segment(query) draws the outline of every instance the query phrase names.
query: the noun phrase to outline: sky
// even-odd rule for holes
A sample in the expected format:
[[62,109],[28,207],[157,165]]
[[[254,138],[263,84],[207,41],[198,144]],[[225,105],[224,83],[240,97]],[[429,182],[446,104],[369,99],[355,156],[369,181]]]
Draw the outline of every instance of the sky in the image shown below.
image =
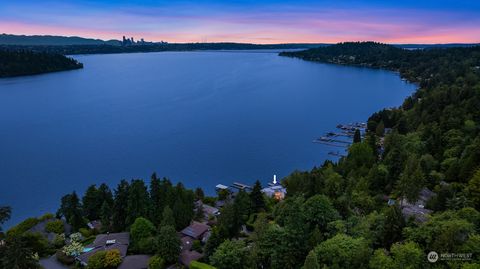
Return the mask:
[[119,0],[115,1],[99,0],[0,0],[0,33],[34,35],[51,35],[78,36],[103,39],[121,39],[123,35],[137,39],[143,38],[149,41],[188,42],[235,42],[264,44],[269,43],[333,43],[347,41],[376,41],[388,43],[480,43],[480,0],[372,0],[368,1],[356,0],[276,0],[233,0],[184,0],[180,1],[170,0]]

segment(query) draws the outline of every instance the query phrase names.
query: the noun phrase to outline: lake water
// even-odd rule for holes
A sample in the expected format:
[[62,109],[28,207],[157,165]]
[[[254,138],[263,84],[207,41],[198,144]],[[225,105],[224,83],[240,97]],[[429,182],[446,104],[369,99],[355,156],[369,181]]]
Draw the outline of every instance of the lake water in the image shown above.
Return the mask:
[[89,184],[106,182],[113,188],[122,179],[142,178],[148,179],[152,172],[171,178],[175,182],[181,181],[188,187],[202,187],[211,194],[217,183],[230,184],[234,181],[250,183],[259,178],[264,184],[275,174],[281,178],[296,169],[305,170],[322,163],[332,149],[312,143],[312,139],[334,129],[337,124],[366,120],[370,114],[385,107],[398,106],[407,95],[411,94],[415,86],[401,81],[397,74],[386,71],[315,63],[279,56],[274,52],[165,52],[151,53],[74,56],[86,66],[80,70],[0,80],[0,204],[13,206],[13,217],[8,226],[30,216],[38,216],[46,212],[56,212],[61,196],[74,190],[82,194]]

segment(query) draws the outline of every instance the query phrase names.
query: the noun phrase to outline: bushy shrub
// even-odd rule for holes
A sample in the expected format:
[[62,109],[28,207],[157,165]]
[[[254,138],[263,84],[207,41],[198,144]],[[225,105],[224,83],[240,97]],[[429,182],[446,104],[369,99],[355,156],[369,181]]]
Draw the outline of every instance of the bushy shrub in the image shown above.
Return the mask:
[[148,269],[164,269],[165,267],[165,262],[163,258],[157,255],[155,255],[149,259]]
[[122,262],[120,251],[116,249],[111,249],[113,250],[103,251],[99,251],[92,255],[88,260],[88,269],[98,269],[117,268]]
[[65,234],[61,233],[63,234],[59,234],[55,235],[55,237],[52,243],[55,248],[60,248],[64,246],[65,244]]
[[95,241],[96,237],[95,235],[92,235],[88,237],[83,239],[81,242],[83,245],[89,245],[93,243]]
[[86,238],[89,237],[95,233],[91,230],[86,228],[81,228],[80,227],[79,232],[82,236]]
[[63,221],[59,220],[52,220],[54,221],[50,221],[46,224],[45,229],[48,232],[57,233],[55,234],[60,234],[64,232],[64,225]]
[[113,249],[111,250],[110,250],[105,253],[104,266],[106,268],[116,268],[122,263],[122,259],[120,253],[121,252],[117,249]]
[[72,240],[69,245],[64,246],[62,249],[63,253],[64,253],[68,256],[70,256],[74,257],[78,255],[82,252],[84,247],[83,246],[80,242]]
[[67,265],[71,265],[73,264],[75,260],[74,257],[69,256],[65,254],[62,250],[58,250],[56,253],[56,259],[61,263]]
[[105,265],[106,251],[99,251],[94,254],[88,259],[88,269],[104,269],[105,267]]
[[130,235],[133,241],[139,240],[142,239],[147,238],[154,235],[155,231],[156,230],[154,225],[148,220],[142,217],[140,217],[135,220],[135,222],[131,225],[130,230]]
[[72,241],[76,241],[78,242],[82,240],[82,235],[79,233],[74,233],[70,235],[70,240]]
[[135,252],[143,254],[154,254],[156,249],[156,241],[155,237],[150,237],[148,238],[140,239],[140,241],[137,241],[134,246],[133,249]]

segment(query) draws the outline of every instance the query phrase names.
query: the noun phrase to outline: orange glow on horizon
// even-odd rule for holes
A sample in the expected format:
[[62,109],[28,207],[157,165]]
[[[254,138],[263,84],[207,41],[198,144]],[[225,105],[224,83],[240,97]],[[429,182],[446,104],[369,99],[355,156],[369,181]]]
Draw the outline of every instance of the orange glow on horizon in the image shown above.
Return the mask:
[[120,40],[123,35],[137,39],[143,38],[147,41],[157,42],[162,41],[173,43],[202,42],[229,42],[267,44],[290,43],[335,43],[349,41],[373,41],[398,44],[415,43],[429,44],[440,43],[480,43],[480,27],[468,27],[460,29],[450,28],[418,30],[409,25],[399,26],[392,24],[373,22],[339,21],[317,20],[309,21],[304,25],[294,25],[290,27],[275,27],[271,25],[263,25],[259,27],[242,27],[231,22],[213,22],[209,25],[202,25],[194,27],[185,27],[173,30],[159,30],[155,29],[151,31],[139,30],[123,32],[115,29],[106,29],[86,27],[82,28],[78,27],[44,25],[13,21],[0,21],[0,33],[27,35],[47,35],[76,36],[106,40],[114,39]]

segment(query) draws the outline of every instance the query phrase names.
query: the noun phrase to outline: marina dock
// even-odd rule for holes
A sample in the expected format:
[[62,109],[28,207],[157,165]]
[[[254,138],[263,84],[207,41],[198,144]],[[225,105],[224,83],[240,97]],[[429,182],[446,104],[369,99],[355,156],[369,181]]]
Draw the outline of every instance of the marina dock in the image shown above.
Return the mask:
[[[353,142],[353,137],[358,129],[362,138],[365,136],[367,124],[364,122],[353,122],[355,123],[343,124],[339,124],[335,127],[340,130],[336,132],[334,131],[328,132],[323,136],[312,141],[314,143],[335,147],[348,148]],[[329,152],[329,155],[342,157],[346,155],[336,152]],[[349,141],[342,139],[338,139],[342,137],[346,138],[345,137],[349,139]]]

